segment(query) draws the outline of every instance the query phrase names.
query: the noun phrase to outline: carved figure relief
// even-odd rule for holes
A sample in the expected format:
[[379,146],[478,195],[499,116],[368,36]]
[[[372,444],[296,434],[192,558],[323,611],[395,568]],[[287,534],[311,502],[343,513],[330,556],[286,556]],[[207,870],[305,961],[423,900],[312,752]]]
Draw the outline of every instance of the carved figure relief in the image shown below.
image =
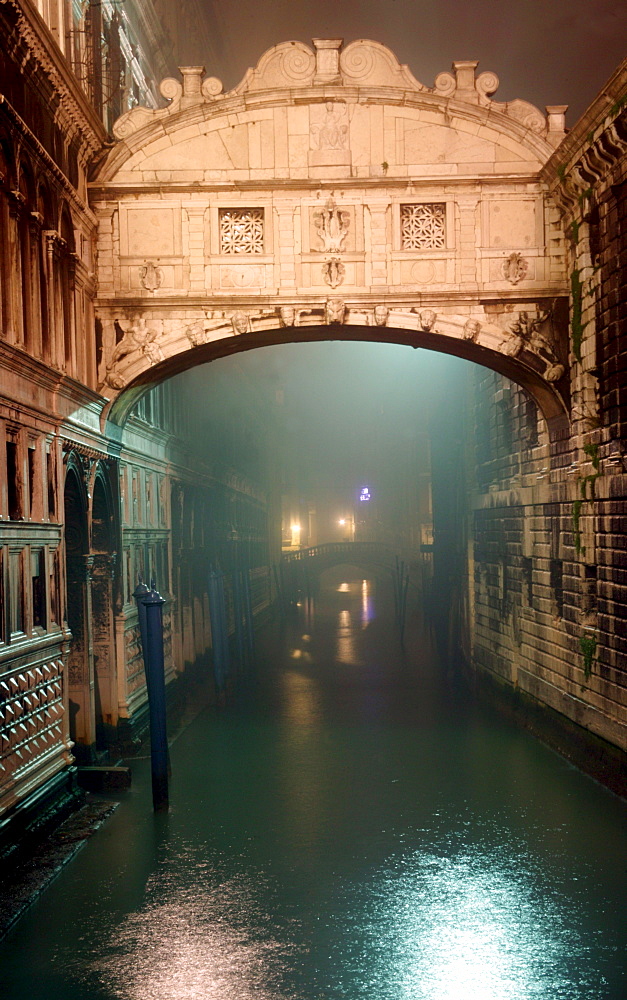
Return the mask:
[[163,280],[163,273],[162,269],[150,261],[140,268],[140,282],[145,289],[152,292],[161,287]]
[[209,338],[209,332],[212,326],[210,313],[206,313],[205,320],[199,319],[185,328],[185,333],[192,347],[198,346],[208,342]]
[[388,307],[384,304],[380,304],[375,306],[373,314],[374,322],[375,326],[383,327],[387,325],[390,311]]
[[245,311],[238,310],[233,315],[231,319],[234,335],[241,335],[251,331],[251,323],[249,315]]
[[295,308],[292,306],[282,306],[279,311],[279,315],[281,327],[286,328],[296,326],[298,317]]
[[350,224],[350,216],[349,212],[338,209],[334,199],[331,195],[327,201],[324,208],[314,212],[313,218],[317,231],[317,235],[322,245],[320,250],[329,253],[343,252],[343,245],[347,237]]
[[345,322],[346,314],[346,304],[342,299],[338,298],[327,299],[325,306],[325,319],[327,324],[342,324]]
[[348,141],[348,109],[346,104],[337,104],[327,101],[321,114],[313,107],[311,112],[312,118],[310,130],[311,148],[321,150],[346,150]]
[[468,319],[465,323],[462,332],[462,339],[475,343],[477,340],[481,331],[481,325],[479,321],[471,319]]
[[433,329],[438,315],[432,310],[427,309],[419,313],[419,317],[420,329],[424,332],[431,332]]
[[542,374],[544,379],[549,382],[556,382],[565,374],[565,367],[558,358],[551,334],[551,313],[549,309],[532,318],[527,311],[521,311],[517,318],[512,321],[509,328],[509,336],[498,346],[501,352],[511,357],[517,357],[524,349],[536,355],[545,365],[545,369]]
[[152,364],[164,360],[164,354],[157,340],[163,326],[162,321],[153,321],[152,325],[149,327],[145,318],[139,316],[125,331],[122,338],[113,351],[107,370],[105,382],[113,388],[120,389],[125,385],[125,380],[116,369],[120,362],[126,357],[138,351],[148,358]]
[[528,272],[529,268],[528,262],[523,258],[521,254],[517,252],[513,252],[503,261],[502,270],[503,277],[512,284],[516,284],[525,278]]

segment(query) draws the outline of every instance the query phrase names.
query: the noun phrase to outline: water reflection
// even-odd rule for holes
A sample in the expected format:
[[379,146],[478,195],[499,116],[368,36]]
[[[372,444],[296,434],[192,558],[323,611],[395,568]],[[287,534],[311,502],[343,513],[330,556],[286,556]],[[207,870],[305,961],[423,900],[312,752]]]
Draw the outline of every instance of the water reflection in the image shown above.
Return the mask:
[[[502,868],[499,859],[476,852],[453,859],[426,854],[413,854],[378,874],[372,883],[361,953],[354,956],[356,969],[375,953],[378,957],[375,975],[378,996],[435,1000],[529,1000],[594,995],[581,992],[587,944],[577,930],[578,916],[571,902],[570,911],[562,899],[544,889],[543,900],[534,889],[535,874],[528,870],[514,871],[521,859]],[[570,960],[574,962],[573,977],[568,973]]]
[[368,580],[364,579],[361,586],[361,623],[362,629],[366,628],[370,622],[374,619],[374,607],[372,597],[372,582]]
[[[625,1000],[625,807],[526,734],[423,681],[414,660],[395,664],[395,644],[380,617],[386,606],[392,622],[392,598],[379,583],[374,620],[364,628],[371,597],[360,575],[339,594],[336,580],[319,602],[313,629],[313,602],[280,630],[281,641],[269,643],[258,671],[257,700],[200,715],[173,745],[172,813],[156,825],[150,809],[149,761],[133,763],[133,789],[116,812],[0,946],[0,996],[9,1000],[348,1000]],[[338,643],[347,662],[361,666],[337,668]]]
[[346,665],[357,665],[361,662],[357,654],[355,642],[355,635],[350,610],[344,609],[339,612],[337,627],[337,638],[336,659],[338,663]]
[[174,893],[165,903],[150,906],[144,911],[128,915],[111,936],[108,943],[109,956],[94,962],[92,968],[112,996],[131,1000],[278,1000],[285,996],[277,982],[287,948],[276,941],[268,931],[268,916],[258,912],[246,884],[239,881],[209,891],[205,885]]

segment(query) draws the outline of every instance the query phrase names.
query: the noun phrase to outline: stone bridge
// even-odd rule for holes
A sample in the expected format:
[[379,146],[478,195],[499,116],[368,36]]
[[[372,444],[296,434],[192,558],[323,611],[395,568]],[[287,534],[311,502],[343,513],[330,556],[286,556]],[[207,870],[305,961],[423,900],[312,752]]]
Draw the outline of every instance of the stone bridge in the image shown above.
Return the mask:
[[564,134],[564,106],[549,107],[545,114],[523,100],[495,102],[498,79],[472,62],[457,62],[428,88],[383,45],[362,39],[344,47],[340,39],[314,39],[312,48],[294,41],[271,48],[230,93],[201,67],[181,68],[181,80],[165,79],[160,90],[170,104],[159,111],[136,107],[115,123],[115,142],[91,181],[90,200],[99,221],[97,318],[99,390],[107,400],[104,417],[120,424],[145,388],[189,367],[240,351],[283,342],[336,339],[392,342],[457,355],[496,370],[526,388],[554,430],[568,419],[568,288],[561,218],[539,173]]
[[393,575],[400,572],[400,567],[405,567],[412,554],[405,553],[402,558],[393,548],[383,543],[358,541],[326,543],[282,554],[281,581],[284,593],[293,595],[300,591],[309,593],[321,573],[335,566],[347,564]]

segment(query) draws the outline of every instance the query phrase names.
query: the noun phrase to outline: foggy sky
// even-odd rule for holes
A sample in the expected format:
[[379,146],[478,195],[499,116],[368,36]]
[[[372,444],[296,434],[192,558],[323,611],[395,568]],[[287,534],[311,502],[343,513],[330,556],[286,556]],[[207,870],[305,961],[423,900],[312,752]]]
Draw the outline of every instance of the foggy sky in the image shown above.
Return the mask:
[[[479,59],[479,71],[492,70],[499,76],[501,85],[493,99],[503,101],[522,98],[544,109],[547,104],[569,104],[567,120],[570,127],[580,117],[627,53],[627,2],[621,0],[426,0],[203,0],[216,50],[215,64],[207,65],[208,74],[220,76],[227,89],[237,85],[249,66],[254,66],[265,49],[285,40],[299,40],[311,45],[311,37],[341,37],[347,42],[366,37],[388,45],[423,85],[431,87],[438,72],[450,69],[453,60]],[[181,64],[207,62],[207,55],[198,51],[191,37],[180,56]]]

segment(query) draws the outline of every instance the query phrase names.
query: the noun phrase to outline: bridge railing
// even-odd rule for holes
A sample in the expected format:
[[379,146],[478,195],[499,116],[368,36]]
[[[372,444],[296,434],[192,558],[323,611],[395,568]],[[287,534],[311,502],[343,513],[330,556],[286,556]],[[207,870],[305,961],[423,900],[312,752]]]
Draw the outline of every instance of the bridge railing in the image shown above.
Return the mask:
[[285,562],[303,562],[311,559],[322,558],[333,555],[349,555],[353,558],[361,556],[372,558],[373,556],[386,557],[389,562],[394,562],[396,557],[395,549],[385,544],[377,542],[331,542],[283,553],[282,557]]

